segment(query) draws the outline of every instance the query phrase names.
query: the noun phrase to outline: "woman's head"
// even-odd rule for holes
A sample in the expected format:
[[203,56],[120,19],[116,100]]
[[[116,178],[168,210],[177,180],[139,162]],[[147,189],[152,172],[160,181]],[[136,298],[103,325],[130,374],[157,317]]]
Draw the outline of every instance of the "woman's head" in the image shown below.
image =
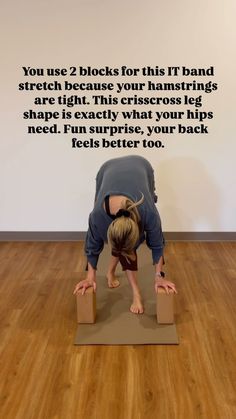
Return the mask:
[[123,213],[119,210],[117,214],[118,216],[110,225],[108,231],[108,240],[110,244],[113,251],[122,255],[132,260],[134,256],[134,248],[138,241],[140,232],[140,217],[137,208],[143,201],[145,197],[141,196],[143,197],[137,202],[133,202],[129,199],[124,200],[122,207]]

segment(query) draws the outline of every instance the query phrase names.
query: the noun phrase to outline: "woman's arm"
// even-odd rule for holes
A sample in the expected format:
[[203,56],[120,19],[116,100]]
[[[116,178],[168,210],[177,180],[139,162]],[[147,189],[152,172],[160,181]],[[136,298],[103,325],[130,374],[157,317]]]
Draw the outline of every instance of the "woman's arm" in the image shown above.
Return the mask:
[[161,287],[165,289],[168,294],[169,292],[169,288],[173,290],[176,294],[177,292],[177,291],[174,283],[171,282],[165,279],[162,269],[163,263],[163,258],[162,256],[156,265],[155,263],[155,285],[154,285],[156,293],[158,292],[158,287]]
[[153,264],[156,266],[157,272],[162,270],[163,260],[163,255],[165,243],[164,238],[162,231],[161,222],[159,214],[156,208],[152,210],[147,210],[145,216],[144,229],[145,233],[146,243],[152,252]]
[[[85,253],[87,257],[88,264],[90,264],[92,268],[96,271],[97,264],[99,256],[102,251],[104,246],[104,242],[99,233],[95,219],[94,215],[91,213],[89,216],[89,224],[85,242]],[[101,222],[99,219],[98,224]]]
[[93,219],[92,214],[90,214],[89,219],[89,226],[86,237],[85,244],[85,253],[87,257],[87,275],[85,280],[83,280],[76,284],[74,291],[74,295],[82,288],[82,296],[85,292],[86,288],[93,286],[95,292],[96,290],[96,269],[99,255],[103,249],[104,243],[99,234]]
[[96,291],[96,271],[88,262],[88,270],[86,279],[81,281],[80,282],[76,284],[73,294],[76,294],[81,288],[82,290],[82,294],[83,296],[86,290],[86,289],[92,286],[94,290],[95,293]]
[[176,294],[177,292],[175,284],[165,279],[162,273],[162,269],[164,262],[163,254],[165,242],[164,237],[162,232],[161,223],[160,217],[158,212],[156,209],[156,213],[152,213],[147,215],[145,228],[146,232],[146,242],[148,246],[152,251],[153,263],[155,267],[155,288],[156,294],[158,291],[158,287],[163,287],[169,294],[169,288],[173,290]]

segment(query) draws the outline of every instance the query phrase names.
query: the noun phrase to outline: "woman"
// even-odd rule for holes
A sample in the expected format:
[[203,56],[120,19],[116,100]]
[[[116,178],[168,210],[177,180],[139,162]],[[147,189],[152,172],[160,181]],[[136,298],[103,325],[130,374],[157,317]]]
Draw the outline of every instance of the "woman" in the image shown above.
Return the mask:
[[94,209],[89,216],[89,226],[86,238],[85,248],[88,264],[87,278],[76,285],[74,295],[82,288],[82,295],[90,285],[96,290],[96,271],[98,259],[105,242],[109,242],[112,252],[107,274],[108,287],[113,288],[119,286],[119,282],[115,277],[116,265],[120,262],[133,291],[133,301],[130,308],[131,313],[140,314],[144,312],[142,300],[137,280],[137,258],[136,249],[145,240],[152,253],[152,257],[155,268],[155,292],[159,286],[166,288],[167,293],[169,288],[176,292],[175,284],[165,279],[162,270],[164,260],[163,256],[164,242],[160,217],[155,205],[157,198],[155,194],[155,189],[153,168],[147,160],[140,156],[128,156],[112,159],[103,164],[96,177],[96,189]]

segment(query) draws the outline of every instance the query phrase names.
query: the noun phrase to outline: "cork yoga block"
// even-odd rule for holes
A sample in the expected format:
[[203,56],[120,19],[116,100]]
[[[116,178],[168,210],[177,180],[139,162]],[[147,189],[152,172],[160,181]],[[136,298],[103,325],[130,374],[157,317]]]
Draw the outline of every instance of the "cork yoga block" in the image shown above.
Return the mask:
[[164,288],[158,287],[158,291],[156,296],[157,300],[157,320],[158,324],[173,324],[174,322],[174,291],[170,289],[169,290],[169,294],[167,294]]
[[93,287],[88,287],[85,292],[83,296],[82,294],[82,290],[79,290],[79,291],[76,296],[77,304],[77,322],[80,323],[95,323],[96,313],[96,294],[93,289]]

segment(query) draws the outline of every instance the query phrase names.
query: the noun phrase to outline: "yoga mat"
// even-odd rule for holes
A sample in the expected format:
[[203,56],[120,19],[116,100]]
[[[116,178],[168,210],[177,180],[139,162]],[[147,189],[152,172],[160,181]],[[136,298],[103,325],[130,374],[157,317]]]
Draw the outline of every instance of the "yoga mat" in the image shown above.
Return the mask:
[[144,305],[144,314],[134,314],[129,311],[130,306],[132,302],[132,291],[127,279],[119,264],[117,267],[117,276],[120,282],[119,288],[109,289],[107,285],[107,281],[105,277],[110,257],[110,251],[108,246],[105,247],[99,259],[97,274],[97,289],[96,294],[97,310],[96,323],[92,324],[79,324],[75,340],[75,345],[86,345],[90,344],[99,345],[103,345],[168,344],[179,344],[175,325],[158,325],[156,315],[156,296],[154,288],[154,268],[152,264],[151,252],[146,245],[141,245],[138,251],[138,281]]

